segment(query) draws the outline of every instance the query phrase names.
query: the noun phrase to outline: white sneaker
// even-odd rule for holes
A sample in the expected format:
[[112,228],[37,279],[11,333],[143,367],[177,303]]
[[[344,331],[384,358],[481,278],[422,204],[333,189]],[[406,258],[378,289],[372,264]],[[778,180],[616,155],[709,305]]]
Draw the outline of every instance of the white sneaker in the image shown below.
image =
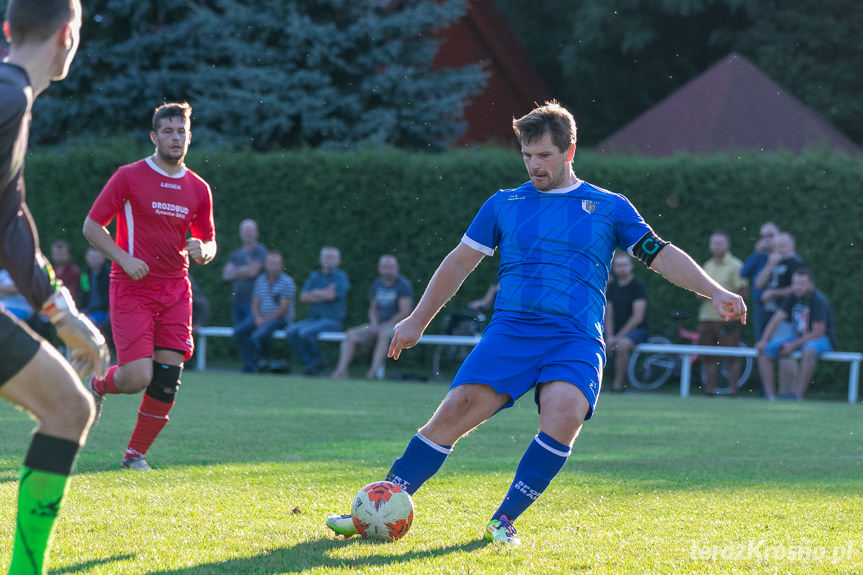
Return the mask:
[[151,471],[152,469],[144,458],[145,457],[132,456],[134,457],[124,457],[121,463],[121,467],[125,469],[131,469],[139,471]]

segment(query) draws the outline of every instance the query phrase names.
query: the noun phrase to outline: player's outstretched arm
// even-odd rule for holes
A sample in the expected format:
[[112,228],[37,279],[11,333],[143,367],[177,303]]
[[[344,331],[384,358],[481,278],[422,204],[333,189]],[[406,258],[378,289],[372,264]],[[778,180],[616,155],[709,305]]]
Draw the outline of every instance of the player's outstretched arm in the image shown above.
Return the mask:
[[431,321],[443,306],[457,291],[463,282],[485,255],[461,242],[457,247],[446,256],[432,277],[422,297],[413,312],[395,326],[395,330],[388,354],[389,358],[398,359],[402,350],[413,347],[417,342]]
[[718,314],[724,319],[728,320],[738,318],[745,324],[746,318],[746,306],[741,296],[726,290],[706,274],[702,268],[687,254],[672,244],[668,244],[656,256],[651,265],[652,269],[674,284],[704,296],[710,298]]

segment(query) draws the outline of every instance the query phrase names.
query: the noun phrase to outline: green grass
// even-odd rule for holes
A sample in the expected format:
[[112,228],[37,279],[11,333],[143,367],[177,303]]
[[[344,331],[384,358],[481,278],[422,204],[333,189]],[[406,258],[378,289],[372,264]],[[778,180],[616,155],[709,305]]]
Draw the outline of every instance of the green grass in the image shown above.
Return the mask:
[[[321,526],[327,514],[347,511],[354,493],[367,482],[381,478],[417,427],[433,412],[447,388],[439,384],[315,380],[290,377],[188,372],[170,423],[149,454],[155,472],[139,473],[118,470],[140,397],[110,396],[101,419],[80,456],[72,488],[61,513],[50,564],[54,573],[131,574],[424,573],[860,573],[863,555],[863,407],[840,402],[769,403],[757,400],[646,395],[603,395],[596,417],[587,423],[567,465],[543,497],[517,522],[523,544],[516,549],[482,544],[481,532],[508,486],[522,452],[537,430],[536,410],[529,399],[498,415],[461,442],[440,473],[415,495],[416,518],[410,534],[394,544],[336,540]],[[0,572],[8,566],[13,530],[18,470],[33,426],[26,415],[0,404]]]

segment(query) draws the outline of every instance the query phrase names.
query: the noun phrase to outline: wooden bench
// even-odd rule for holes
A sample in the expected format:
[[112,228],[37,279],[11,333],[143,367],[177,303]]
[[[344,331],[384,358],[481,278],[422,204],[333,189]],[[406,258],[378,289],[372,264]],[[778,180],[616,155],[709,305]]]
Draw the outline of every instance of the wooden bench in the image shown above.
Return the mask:
[[[206,326],[199,329],[196,336],[196,369],[203,372],[206,368],[207,341],[209,337],[233,337],[233,327]],[[480,336],[443,335],[433,334],[425,334],[421,338],[417,344],[444,345],[465,345],[474,346],[479,342]],[[321,332],[318,336],[318,341],[339,342],[344,340],[345,332]],[[271,335],[275,339],[285,339],[286,335],[285,330],[277,330]]]
[[[690,392],[691,372],[690,360],[692,355],[704,355],[726,357],[758,357],[756,348],[690,345],[684,344],[660,344],[644,343],[636,346],[635,350],[644,353],[667,353],[681,355],[682,365],[680,383],[680,397],[688,397]],[[819,356],[819,361],[846,362],[850,364],[848,384],[848,403],[857,403],[859,395],[859,387],[860,365],[863,360],[863,353],[853,352],[830,351]],[[799,358],[800,353],[796,352],[792,357]]]

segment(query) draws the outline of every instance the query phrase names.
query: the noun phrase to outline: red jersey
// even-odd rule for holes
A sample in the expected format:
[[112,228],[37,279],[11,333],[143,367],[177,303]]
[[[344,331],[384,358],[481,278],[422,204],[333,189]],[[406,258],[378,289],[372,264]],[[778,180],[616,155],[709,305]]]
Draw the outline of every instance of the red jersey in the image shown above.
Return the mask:
[[[91,208],[88,217],[104,227],[117,217],[115,243],[131,255],[144,261],[149,267],[148,277],[165,279],[185,277],[190,263],[185,241],[188,233],[205,242],[215,240],[211,191],[207,183],[190,169],[184,168],[176,175],[170,176],[156,165],[150,157],[120,167],[108,181]],[[111,279],[131,280],[117,263],[112,263]]]

